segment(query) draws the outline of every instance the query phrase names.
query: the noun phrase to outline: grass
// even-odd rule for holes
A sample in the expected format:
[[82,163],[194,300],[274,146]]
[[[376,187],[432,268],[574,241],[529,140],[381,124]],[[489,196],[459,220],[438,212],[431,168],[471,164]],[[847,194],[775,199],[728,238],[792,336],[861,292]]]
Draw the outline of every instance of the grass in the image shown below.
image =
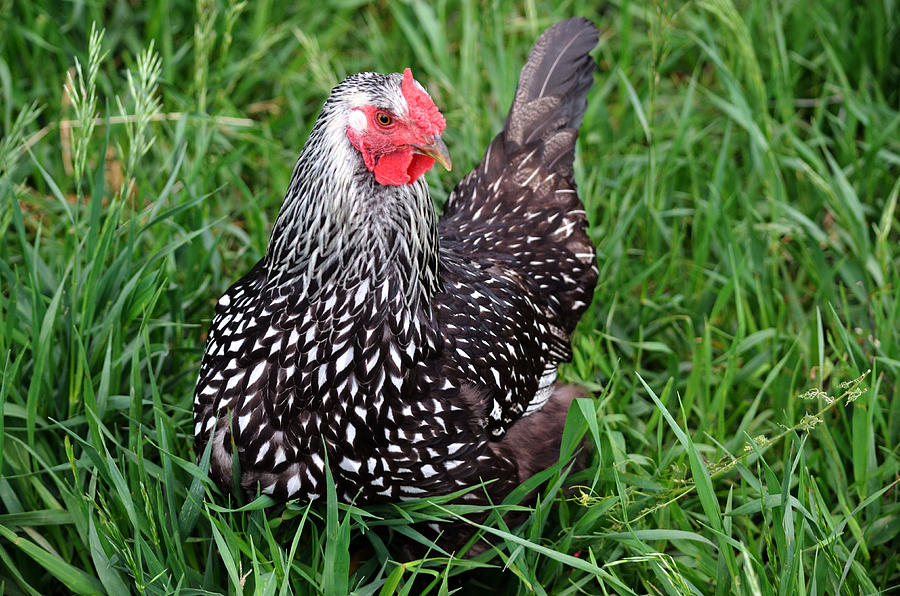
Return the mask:
[[[6,0],[0,3],[0,579],[2,594],[105,593],[403,594],[469,592],[560,594],[871,594],[900,588],[900,491],[900,214],[900,8],[893,1],[671,2],[514,2],[250,3],[217,0],[98,3]],[[575,340],[575,357],[563,376],[594,391],[571,411],[565,439],[567,452],[585,435],[590,466],[575,474],[560,465],[534,481],[547,482],[525,525],[508,528],[499,513],[515,503],[500,504],[478,531],[494,548],[475,558],[453,558],[433,545],[426,559],[406,561],[399,547],[414,520],[455,518],[466,511],[441,499],[370,508],[338,503],[239,506],[215,495],[192,449],[191,399],[205,334],[216,298],[262,254],[297,154],[325,96],[340,77],[361,70],[398,71],[408,65],[428,87],[448,119],[446,139],[458,169],[428,174],[438,204],[500,128],[528,47],[545,25],[575,14],[591,17],[604,30],[596,56],[600,67],[580,138],[577,171],[599,259],[601,281]]]

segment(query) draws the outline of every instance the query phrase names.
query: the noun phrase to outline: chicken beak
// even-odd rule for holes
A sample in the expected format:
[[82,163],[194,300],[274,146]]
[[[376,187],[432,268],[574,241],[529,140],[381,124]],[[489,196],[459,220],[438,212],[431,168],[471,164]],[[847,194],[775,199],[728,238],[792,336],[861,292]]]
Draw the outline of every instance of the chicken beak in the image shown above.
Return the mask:
[[425,142],[421,144],[410,144],[417,152],[430,157],[443,166],[449,172],[452,168],[452,163],[448,148],[441,138],[439,134],[431,136],[429,135],[425,137]]

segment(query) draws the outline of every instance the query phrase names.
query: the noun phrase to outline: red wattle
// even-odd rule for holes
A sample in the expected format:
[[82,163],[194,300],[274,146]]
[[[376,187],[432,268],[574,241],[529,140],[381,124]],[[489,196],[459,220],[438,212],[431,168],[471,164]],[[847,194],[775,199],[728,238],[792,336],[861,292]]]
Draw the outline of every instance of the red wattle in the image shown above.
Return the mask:
[[408,168],[412,159],[412,152],[411,148],[404,148],[404,149],[383,155],[378,159],[374,168],[375,179],[379,183],[385,185],[401,185],[409,182]]
[[411,147],[405,147],[397,151],[386,154],[378,158],[373,170],[377,182],[384,185],[399,185],[413,183],[433,166],[435,160],[425,155],[414,154]]
[[412,161],[407,170],[411,183],[415,181],[426,172],[431,169],[435,162],[435,160],[428,156],[416,153],[417,154],[413,154]]

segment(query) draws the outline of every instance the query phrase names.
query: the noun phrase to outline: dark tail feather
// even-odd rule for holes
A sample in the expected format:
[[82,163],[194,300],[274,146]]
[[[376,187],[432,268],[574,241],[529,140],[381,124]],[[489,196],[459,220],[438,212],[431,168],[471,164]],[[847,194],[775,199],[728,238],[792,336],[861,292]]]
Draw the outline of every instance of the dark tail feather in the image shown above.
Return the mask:
[[580,125],[587,106],[586,95],[593,82],[594,61],[588,54],[596,46],[600,32],[589,20],[582,18],[574,18],[556,24],[545,31],[536,42],[522,71],[514,100],[504,128],[507,142],[520,147],[538,140],[546,138],[547,134],[562,129],[577,129]]

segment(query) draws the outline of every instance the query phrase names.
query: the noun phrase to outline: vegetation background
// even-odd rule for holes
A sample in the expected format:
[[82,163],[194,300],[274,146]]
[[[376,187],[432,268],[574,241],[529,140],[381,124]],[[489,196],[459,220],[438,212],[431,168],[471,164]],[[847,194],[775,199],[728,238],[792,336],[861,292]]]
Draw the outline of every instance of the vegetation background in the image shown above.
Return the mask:
[[[435,593],[640,594],[870,594],[899,588],[900,472],[900,224],[900,7],[895,0],[691,1],[359,1],[313,2],[3,0],[0,11],[0,592],[11,594],[347,594]],[[425,560],[406,561],[399,544],[416,536],[409,521],[459,516],[460,508],[429,501],[364,509],[334,502],[280,506],[229,501],[209,485],[192,449],[191,398],[204,338],[216,298],[261,256],[299,150],[328,90],[345,75],[362,70],[399,71],[410,65],[448,118],[446,140],[458,168],[428,174],[438,205],[500,128],[528,49],[543,27],[573,15],[588,16],[604,31],[595,55],[600,66],[579,142],[577,171],[602,274],[593,303],[575,339],[576,356],[563,375],[595,392],[570,412],[565,453],[585,434],[590,466],[575,475],[561,465],[540,477],[548,482],[524,526],[508,528],[498,514],[515,503],[500,504],[479,533],[495,547],[477,558],[454,558],[434,545]]]

